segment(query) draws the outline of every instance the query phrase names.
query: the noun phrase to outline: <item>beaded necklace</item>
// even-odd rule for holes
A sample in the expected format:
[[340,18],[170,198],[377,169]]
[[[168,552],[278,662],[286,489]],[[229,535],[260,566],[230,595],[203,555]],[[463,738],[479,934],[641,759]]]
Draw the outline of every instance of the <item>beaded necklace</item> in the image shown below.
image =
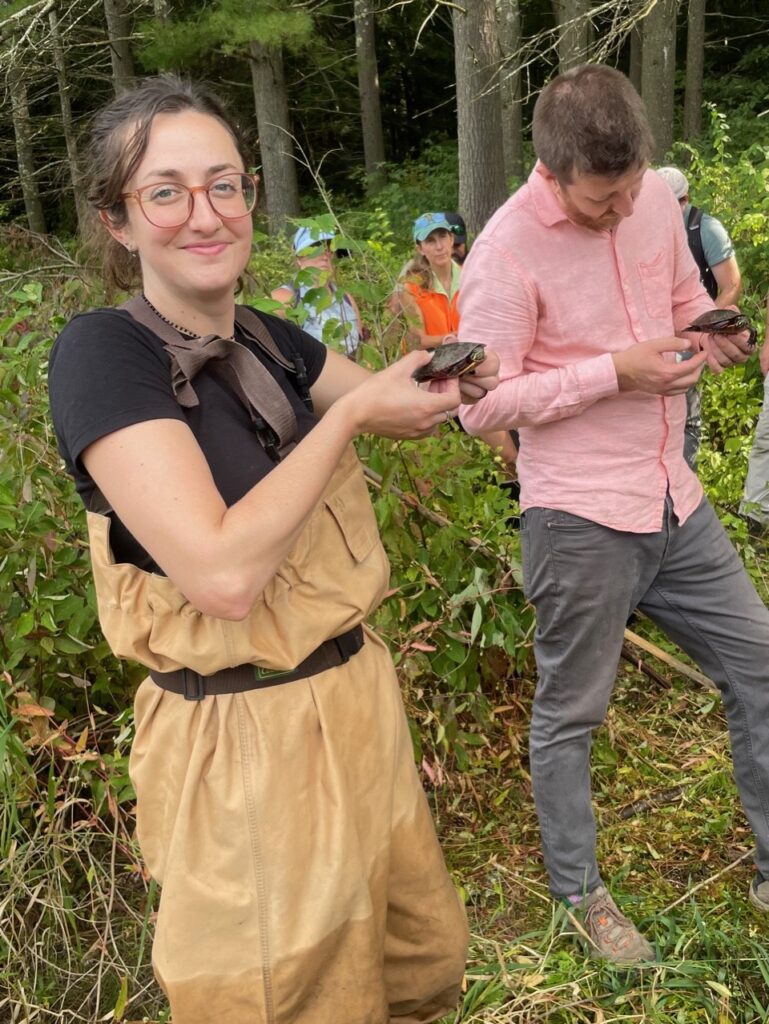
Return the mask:
[[[200,337],[200,335],[182,326],[163,315],[150,301],[144,293],[142,293],[142,298],[149,308],[163,321],[186,338],[193,339]],[[235,341],[234,334],[222,339],[226,341]]]

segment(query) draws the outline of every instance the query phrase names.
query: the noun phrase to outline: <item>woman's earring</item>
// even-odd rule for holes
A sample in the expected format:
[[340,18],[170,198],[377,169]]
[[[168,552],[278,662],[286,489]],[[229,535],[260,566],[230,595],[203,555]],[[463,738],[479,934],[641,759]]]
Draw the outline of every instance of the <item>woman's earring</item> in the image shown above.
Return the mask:
[[137,257],[137,249],[128,244],[125,244],[125,248],[129,255],[133,257]]

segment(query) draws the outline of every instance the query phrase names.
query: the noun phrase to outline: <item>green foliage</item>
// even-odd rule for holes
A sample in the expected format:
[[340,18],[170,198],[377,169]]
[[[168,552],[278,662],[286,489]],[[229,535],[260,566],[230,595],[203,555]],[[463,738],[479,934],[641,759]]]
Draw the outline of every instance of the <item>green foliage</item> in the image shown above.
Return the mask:
[[370,203],[374,210],[381,210],[398,238],[410,241],[413,222],[423,212],[456,210],[458,190],[458,162],[456,144],[452,141],[433,141],[426,145],[418,160],[406,161],[398,167],[388,167],[388,183]]
[[82,708],[85,688],[98,703],[121,707],[126,701],[125,686],[131,673],[112,659],[97,626],[93,589],[86,559],[87,543],[83,513],[69,477],[63,473],[48,418],[45,384],[50,337],[65,323],[61,316],[43,307],[41,285],[30,282],[9,296],[9,313],[0,324],[0,541],[4,555],[0,563],[0,660],[5,670],[12,673],[17,687],[27,691],[48,708],[67,713]]
[[[731,128],[732,118],[711,105],[709,135],[698,148],[679,144],[674,149],[675,158],[687,165],[692,202],[723,221],[732,238],[743,279],[743,295],[739,305],[753,320],[759,330],[759,342],[763,339],[766,320],[766,290],[769,279],[769,125],[752,134],[754,140],[744,151],[735,148]],[[702,378],[704,431],[702,446],[698,462],[698,473],[709,496],[724,512],[736,513],[741,497],[753,429],[763,398],[762,377],[756,356],[746,364],[716,377],[706,371]]]
[[140,52],[142,60],[147,69],[170,68],[182,69],[213,48],[220,48],[223,53],[230,54],[254,41],[269,46],[285,46],[291,49],[299,49],[311,42],[313,23],[310,12],[275,0],[217,0],[213,4],[196,12],[186,19],[161,23],[153,20],[143,23],[142,34],[147,41]]

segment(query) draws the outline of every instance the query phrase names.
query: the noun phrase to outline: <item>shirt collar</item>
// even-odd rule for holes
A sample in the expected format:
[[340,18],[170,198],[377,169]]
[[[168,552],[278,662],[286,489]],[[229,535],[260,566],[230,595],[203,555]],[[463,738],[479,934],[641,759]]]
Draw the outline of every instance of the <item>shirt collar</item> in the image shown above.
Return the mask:
[[569,219],[559,203],[551,185],[544,176],[545,170],[543,164],[538,159],[528,179],[528,183],[534,207],[539,219],[547,228],[559,222]]
[[450,300],[451,300],[460,287],[461,269],[453,260],[452,265],[450,288],[448,293],[436,275],[432,272],[432,286],[431,290],[438,293],[443,294]]

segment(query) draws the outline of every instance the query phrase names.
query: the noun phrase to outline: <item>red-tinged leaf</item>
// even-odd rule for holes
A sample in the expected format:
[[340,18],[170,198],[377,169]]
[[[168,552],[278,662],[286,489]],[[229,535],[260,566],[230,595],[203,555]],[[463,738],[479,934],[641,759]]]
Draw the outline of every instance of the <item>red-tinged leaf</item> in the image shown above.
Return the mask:
[[438,648],[434,645],[429,644],[422,642],[413,642],[408,645],[408,649],[413,649],[424,652],[434,652]]
[[423,631],[428,628],[434,625],[434,620],[424,620],[415,626],[411,629],[411,633],[417,633]]
[[52,553],[56,551],[59,545],[59,541],[53,531],[51,531],[43,538],[43,542],[46,548]]

